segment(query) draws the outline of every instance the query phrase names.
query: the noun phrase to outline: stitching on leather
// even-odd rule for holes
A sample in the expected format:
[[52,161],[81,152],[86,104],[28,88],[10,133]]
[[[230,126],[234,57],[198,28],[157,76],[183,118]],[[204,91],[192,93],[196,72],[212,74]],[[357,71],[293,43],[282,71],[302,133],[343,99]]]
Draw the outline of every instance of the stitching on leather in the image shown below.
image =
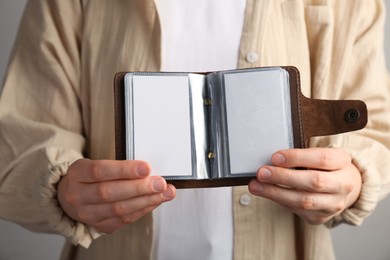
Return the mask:
[[303,147],[305,147],[304,137],[302,120],[301,101],[301,96],[300,75],[295,67],[291,67],[294,72],[297,79],[297,90],[296,88],[297,94],[298,112],[298,117],[300,133],[301,142]]

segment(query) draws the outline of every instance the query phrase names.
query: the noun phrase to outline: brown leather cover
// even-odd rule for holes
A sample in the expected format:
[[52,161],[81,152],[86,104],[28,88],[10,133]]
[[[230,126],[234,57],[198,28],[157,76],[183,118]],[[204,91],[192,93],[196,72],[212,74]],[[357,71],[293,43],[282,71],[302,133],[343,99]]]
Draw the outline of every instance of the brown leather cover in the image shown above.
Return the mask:
[[[281,67],[288,71],[290,80],[291,109],[293,126],[294,144],[294,148],[306,148],[310,138],[316,136],[323,136],[336,134],[363,129],[367,123],[367,109],[365,103],[359,100],[321,100],[308,98],[302,95],[300,84],[300,77],[298,69],[294,67]],[[125,135],[126,131],[125,126],[124,91],[124,77],[127,72],[120,72],[115,75],[114,85],[115,109],[115,138],[116,160],[126,160]],[[225,178],[200,180],[196,179],[192,180],[167,180],[167,182],[173,184],[177,188],[190,188],[213,187],[247,185],[253,177],[235,177],[233,178]]]
[[127,72],[120,72],[115,75],[114,82],[114,102],[115,108],[114,106],[115,116],[115,152],[116,160],[126,160],[126,149],[125,145],[126,135],[125,119],[124,86],[124,77]]

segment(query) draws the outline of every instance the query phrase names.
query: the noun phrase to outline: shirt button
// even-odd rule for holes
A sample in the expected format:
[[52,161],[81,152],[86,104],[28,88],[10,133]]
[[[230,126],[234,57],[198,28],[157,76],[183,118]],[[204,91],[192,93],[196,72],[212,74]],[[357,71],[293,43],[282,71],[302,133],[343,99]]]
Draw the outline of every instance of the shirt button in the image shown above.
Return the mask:
[[258,62],[259,56],[257,52],[248,52],[246,56],[246,58],[247,62],[251,63],[255,63],[257,60]]
[[239,202],[242,206],[246,206],[250,205],[252,199],[250,195],[249,194],[245,194],[241,196]]

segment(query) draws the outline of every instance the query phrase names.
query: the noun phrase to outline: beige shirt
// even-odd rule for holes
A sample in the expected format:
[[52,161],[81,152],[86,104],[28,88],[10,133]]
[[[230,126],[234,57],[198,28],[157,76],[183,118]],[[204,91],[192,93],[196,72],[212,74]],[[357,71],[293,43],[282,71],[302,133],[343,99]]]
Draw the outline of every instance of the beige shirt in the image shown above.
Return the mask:
[[[63,212],[56,201],[56,184],[72,162],[83,156],[95,159],[114,159],[113,76],[117,71],[142,70],[157,71],[160,67],[160,25],[153,0],[124,0],[108,1],[102,0],[58,1],[42,0],[29,2],[20,27],[0,103],[0,217],[20,224],[34,231],[62,233],[72,242],[89,248],[67,244],[62,259],[149,259],[153,234],[151,214],[113,234],[101,236],[91,228],[71,220]],[[361,195],[353,207],[346,210],[328,225],[333,225],[342,221],[358,225],[373,211],[377,202],[390,191],[390,116],[390,83],[385,67],[383,47],[384,5],[381,0],[248,0],[240,49],[239,67],[278,65],[294,65],[301,70],[303,94],[316,98],[339,99],[362,99],[368,104],[369,120],[367,127],[360,131],[315,139],[310,144],[314,146],[340,146],[350,152],[363,177],[363,186]],[[247,194],[247,187],[236,187],[233,192],[234,230],[234,259],[334,259],[328,228],[324,225],[311,226],[283,207],[264,199],[251,196],[251,202],[239,204],[240,197]]]

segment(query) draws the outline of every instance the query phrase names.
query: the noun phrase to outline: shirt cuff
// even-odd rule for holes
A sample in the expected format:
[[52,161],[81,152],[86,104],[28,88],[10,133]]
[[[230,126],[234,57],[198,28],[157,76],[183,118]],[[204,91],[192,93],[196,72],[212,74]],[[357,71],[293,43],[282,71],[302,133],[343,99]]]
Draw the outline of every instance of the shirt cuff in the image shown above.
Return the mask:
[[70,239],[73,244],[82,246],[88,248],[93,240],[104,234],[99,232],[95,229],[82,223],[76,221],[67,216],[59,204],[57,197],[57,186],[62,177],[66,175],[68,169],[71,164],[82,157],[80,154],[74,151],[66,150],[59,148],[48,148],[47,153],[49,161],[48,168],[49,174],[44,175],[41,181],[41,197],[42,207],[45,215],[48,216],[49,225],[54,231],[59,233]]
[[353,159],[352,162],[358,169],[360,171],[362,178],[362,186],[360,194],[357,200],[351,207],[346,209],[339,215],[333,218],[327,225],[331,227],[336,226],[341,223],[347,223],[353,225],[359,226],[363,223],[364,219],[368,217],[374,210],[378,202],[380,195],[380,187],[377,180],[376,176],[380,176],[376,168],[372,165],[368,164],[365,166],[359,163],[361,161],[367,161],[362,158],[360,161],[358,153],[350,152]]

